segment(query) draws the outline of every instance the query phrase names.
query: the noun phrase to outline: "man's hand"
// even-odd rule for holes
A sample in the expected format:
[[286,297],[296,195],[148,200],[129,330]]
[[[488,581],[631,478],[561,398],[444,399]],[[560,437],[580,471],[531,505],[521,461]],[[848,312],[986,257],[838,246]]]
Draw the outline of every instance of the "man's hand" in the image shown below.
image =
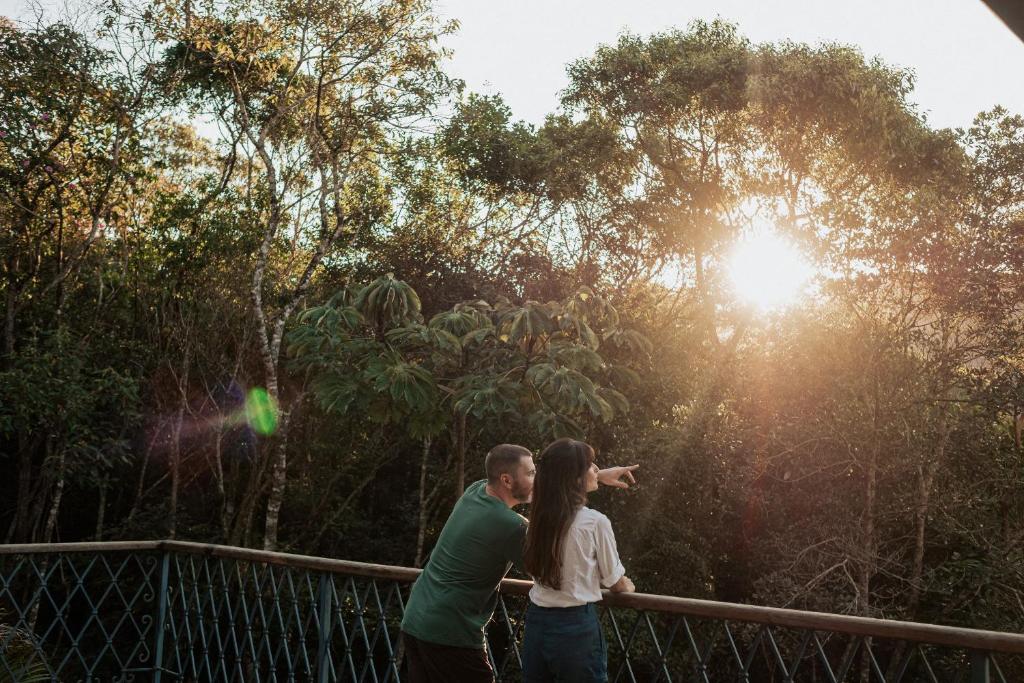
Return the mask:
[[636,464],[629,466],[620,466],[603,469],[598,471],[598,482],[604,485],[619,488],[629,488],[631,484],[637,483],[632,473],[636,469],[640,466]]

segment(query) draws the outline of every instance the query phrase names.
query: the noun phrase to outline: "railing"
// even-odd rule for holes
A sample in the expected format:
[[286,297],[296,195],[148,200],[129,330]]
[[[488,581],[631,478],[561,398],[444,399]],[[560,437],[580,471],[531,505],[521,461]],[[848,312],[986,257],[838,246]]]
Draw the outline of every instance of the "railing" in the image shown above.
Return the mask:
[[[192,543],[167,541],[0,546],[0,682],[38,680],[97,681],[400,681],[402,673],[399,627],[407,590],[419,570]],[[609,670],[612,681],[794,682],[953,681],[1016,683],[1024,680],[1024,639],[1022,635],[639,594],[606,596],[601,613],[609,644]],[[506,580],[488,636],[488,653],[500,681],[519,681],[519,641],[528,582]]]

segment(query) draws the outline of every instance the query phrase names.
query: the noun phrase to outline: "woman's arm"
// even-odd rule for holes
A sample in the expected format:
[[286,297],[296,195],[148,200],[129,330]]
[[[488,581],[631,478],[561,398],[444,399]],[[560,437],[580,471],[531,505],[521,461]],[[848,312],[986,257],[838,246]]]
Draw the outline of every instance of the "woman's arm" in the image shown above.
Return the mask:
[[632,472],[640,466],[636,465],[612,467],[600,470],[598,473],[598,482],[604,485],[619,488],[629,488],[630,484],[635,484],[636,482]]
[[635,587],[629,576],[623,575],[616,583],[609,587],[608,591],[615,593],[630,593],[635,592]]

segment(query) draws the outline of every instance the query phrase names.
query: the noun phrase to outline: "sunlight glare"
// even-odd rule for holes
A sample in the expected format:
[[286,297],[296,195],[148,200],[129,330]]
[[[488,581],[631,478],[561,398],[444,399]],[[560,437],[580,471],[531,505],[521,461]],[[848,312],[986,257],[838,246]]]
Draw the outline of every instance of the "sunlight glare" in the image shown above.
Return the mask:
[[766,231],[750,236],[735,246],[730,257],[728,269],[734,291],[738,298],[762,311],[767,311],[791,305],[802,294],[813,274],[813,269],[793,244],[773,232]]

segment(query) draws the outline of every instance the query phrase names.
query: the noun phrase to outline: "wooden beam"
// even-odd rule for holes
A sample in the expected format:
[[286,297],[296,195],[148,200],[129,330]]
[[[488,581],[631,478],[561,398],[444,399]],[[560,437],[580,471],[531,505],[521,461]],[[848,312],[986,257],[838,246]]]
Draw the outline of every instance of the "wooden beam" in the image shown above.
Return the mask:
[[983,0],[988,7],[1019,37],[1024,42],[1024,0]]

